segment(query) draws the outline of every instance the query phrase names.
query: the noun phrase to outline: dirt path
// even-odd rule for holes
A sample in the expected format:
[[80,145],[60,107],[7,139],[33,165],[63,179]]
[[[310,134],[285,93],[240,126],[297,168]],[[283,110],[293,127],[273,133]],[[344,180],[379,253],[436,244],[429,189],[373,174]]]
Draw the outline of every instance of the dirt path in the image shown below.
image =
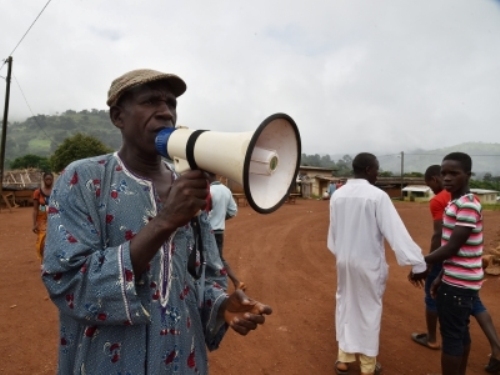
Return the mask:
[[[229,332],[219,350],[210,354],[211,375],[307,374],[328,375],[333,374],[337,347],[335,340],[333,313],[336,276],[333,257],[326,248],[326,236],[328,225],[328,202],[299,200],[293,205],[286,205],[272,215],[259,215],[247,207],[241,208],[237,218],[228,222],[225,253],[233,268],[249,287],[249,295],[272,306],[275,313],[267,319],[265,326],[245,337]],[[57,339],[57,311],[47,296],[39,277],[39,267],[34,251],[34,236],[30,231],[30,211],[28,207],[11,213],[3,210],[0,214],[0,336],[0,374],[54,374],[55,368]],[[439,371],[439,352],[431,351],[413,343],[409,337],[412,332],[424,329],[423,292],[415,289],[405,280],[408,269],[397,266],[392,252],[388,251],[388,261],[391,267],[384,303],[380,360],[384,366],[384,375],[426,374]],[[427,251],[431,229],[430,217],[426,204],[396,204],[412,236]],[[471,327],[473,341],[468,374],[484,374],[483,366],[487,361],[490,346],[474,320]],[[480,294],[500,331],[500,278],[488,278]],[[485,215],[486,248],[500,242],[500,212],[487,211]]]

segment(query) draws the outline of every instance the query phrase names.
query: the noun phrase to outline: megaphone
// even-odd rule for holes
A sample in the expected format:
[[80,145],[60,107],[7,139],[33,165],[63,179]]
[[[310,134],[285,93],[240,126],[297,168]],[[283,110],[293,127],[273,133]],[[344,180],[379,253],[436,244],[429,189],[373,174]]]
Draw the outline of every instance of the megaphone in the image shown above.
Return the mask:
[[301,142],[298,127],[290,116],[282,113],[277,113],[266,118],[254,132],[222,132],[181,128],[167,128],[159,132],[156,138],[156,149],[158,153],[174,162],[176,172],[182,173],[188,170],[200,169],[216,174],[221,175],[241,184],[248,203],[256,211],[263,214],[271,213],[280,207],[284,202],[289,194],[289,190],[296,178],[300,164],[301,150]]

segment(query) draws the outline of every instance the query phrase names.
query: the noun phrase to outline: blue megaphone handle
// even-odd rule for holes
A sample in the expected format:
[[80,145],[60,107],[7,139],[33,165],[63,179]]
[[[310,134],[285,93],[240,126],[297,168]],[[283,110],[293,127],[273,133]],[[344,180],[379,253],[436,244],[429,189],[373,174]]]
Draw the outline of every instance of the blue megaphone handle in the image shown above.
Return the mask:
[[157,135],[155,140],[155,144],[157,152],[161,155],[171,160],[172,160],[168,153],[167,149],[168,141],[171,135],[171,134],[177,129],[172,127],[173,128],[166,128],[161,130]]

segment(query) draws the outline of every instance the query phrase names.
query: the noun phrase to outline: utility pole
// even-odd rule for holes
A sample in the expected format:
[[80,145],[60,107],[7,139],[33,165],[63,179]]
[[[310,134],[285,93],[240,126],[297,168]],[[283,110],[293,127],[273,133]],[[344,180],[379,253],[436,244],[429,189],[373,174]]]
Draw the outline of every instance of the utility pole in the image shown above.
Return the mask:
[[404,201],[404,194],[403,190],[404,186],[404,152],[402,151],[400,155],[401,161],[401,201]]
[[3,196],[3,185],[4,167],[5,155],[6,141],[7,125],[9,105],[10,93],[10,88],[12,68],[12,63],[13,59],[10,55],[5,62],[8,64],[8,71],[6,79],[6,85],[5,104],[3,117],[2,128],[2,132],[0,148],[0,198],[4,197]]

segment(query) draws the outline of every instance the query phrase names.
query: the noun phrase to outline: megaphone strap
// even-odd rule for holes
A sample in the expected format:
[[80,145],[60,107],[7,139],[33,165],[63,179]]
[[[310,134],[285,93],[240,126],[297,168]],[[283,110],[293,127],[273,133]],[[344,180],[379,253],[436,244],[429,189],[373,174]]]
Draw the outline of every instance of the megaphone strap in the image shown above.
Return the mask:
[[[203,270],[205,257],[201,231],[200,224],[197,216],[191,220],[191,226],[193,231],[194,239],[195,244],[189,256],[188,263],[188,272],[197,280],[200,278]],[[200,266],[197,270],[197,256],[198,252],[201,255],[199,260]]]
[[206,130],[196,130],[190,135],[188,140],[186,144],[186,159],[192,171],[198,169],[198,167],[194,157],[194,149],[196,142],[197,139],[202,133],[208,131]]

